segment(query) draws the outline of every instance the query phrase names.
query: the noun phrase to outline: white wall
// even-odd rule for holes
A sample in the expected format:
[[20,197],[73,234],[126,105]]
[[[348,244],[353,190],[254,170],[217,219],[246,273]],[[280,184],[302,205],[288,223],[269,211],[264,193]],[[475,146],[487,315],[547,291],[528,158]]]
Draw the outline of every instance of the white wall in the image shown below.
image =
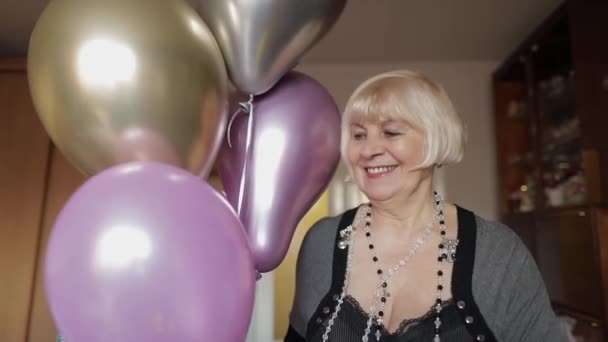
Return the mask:
[[[254,309],[247,337],[245,342],[268,342],[273,341],[274,327],[274,272],[264,273],[261,279],[257,281],[256,286]],[[228,328],[226,327],[217,327],[220,328]]]
[[[334,97],[341,109],[356,86],[373,75],[393,69],[410,69],[421,72],[443,84],[468,126],[469,138],[464,160],[460,164],[445,167],[436,179],[437,188],[450,201],[472,210],[481,215],[490,219],[497,219],[497,197],[495,144],[491,84],[491,73],[499,62],[485,61],[451,62],[434,62],[424,61],[419,62],[368,64],[330,64],[300,65],[298,70],[312,76],[324,85]],[[337,213],[360,202],[352,187],[344,183],[344,174],[339,171],[330,188],[332,207],[330,212]]]

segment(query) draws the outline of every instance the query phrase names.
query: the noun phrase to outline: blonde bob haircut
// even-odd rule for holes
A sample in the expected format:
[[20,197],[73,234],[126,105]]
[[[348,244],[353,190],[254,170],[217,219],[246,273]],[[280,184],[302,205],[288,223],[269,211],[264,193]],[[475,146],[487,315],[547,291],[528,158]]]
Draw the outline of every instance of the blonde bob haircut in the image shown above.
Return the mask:
[[453,104],[443,87],[421,74],[407,70],[398,70],[381,74],[368,79],[355,90],[348,101],[343,115],[341,137],[341,152],[350,172],[350,166],[346,157],[346,149],[351,137],[351,124],[355,121],[360,121],[368,119],[402,120],[410,125],[423,131],[425,136],[425,143],[424,158],[419,168],[426,168],[436,165],[442,165],[460,162],[462,158],[466,141],[466,131],[462,120],[456,111]]

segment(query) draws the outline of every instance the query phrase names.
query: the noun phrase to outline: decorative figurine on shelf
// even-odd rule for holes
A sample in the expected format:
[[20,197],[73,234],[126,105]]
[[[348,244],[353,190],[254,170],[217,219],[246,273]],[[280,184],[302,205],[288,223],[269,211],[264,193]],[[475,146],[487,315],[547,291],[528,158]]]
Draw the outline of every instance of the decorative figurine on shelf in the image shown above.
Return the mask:
[[585,181],[582,170],[578,170],[578,171],[564,182],[564,196],[566,199],[568,204],[573,205],[578,205],[582,204],[587,201],[586,186]]

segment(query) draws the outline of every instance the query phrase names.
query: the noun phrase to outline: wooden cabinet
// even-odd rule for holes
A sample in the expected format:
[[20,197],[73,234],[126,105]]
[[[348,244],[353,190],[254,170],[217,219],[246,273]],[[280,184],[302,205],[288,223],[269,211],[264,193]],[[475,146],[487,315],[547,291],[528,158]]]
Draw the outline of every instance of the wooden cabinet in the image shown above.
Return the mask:
[[596,0],[584,1],[567,1],[549,17],[498,67],[493,76],[501,219],[516,231],[532,252],[546,283],[552,301],[559,314],[573,318],[575,333],[584,341],[602,341],[608,338],[608,187],[608,140],[605,132],[608,128],[608,20],[608,2]]

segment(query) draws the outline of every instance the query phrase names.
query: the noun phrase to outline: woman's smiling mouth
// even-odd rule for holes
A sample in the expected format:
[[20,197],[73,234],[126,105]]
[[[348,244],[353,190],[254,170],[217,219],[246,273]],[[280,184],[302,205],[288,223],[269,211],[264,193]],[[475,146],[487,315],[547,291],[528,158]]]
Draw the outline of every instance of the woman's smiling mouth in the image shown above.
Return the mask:
[[383,175],[388,173],[394,170],[397,166],[398,165],[392,165],[390,166],[369,167],[365,167],[366,173],[370,176],[375,177]]

